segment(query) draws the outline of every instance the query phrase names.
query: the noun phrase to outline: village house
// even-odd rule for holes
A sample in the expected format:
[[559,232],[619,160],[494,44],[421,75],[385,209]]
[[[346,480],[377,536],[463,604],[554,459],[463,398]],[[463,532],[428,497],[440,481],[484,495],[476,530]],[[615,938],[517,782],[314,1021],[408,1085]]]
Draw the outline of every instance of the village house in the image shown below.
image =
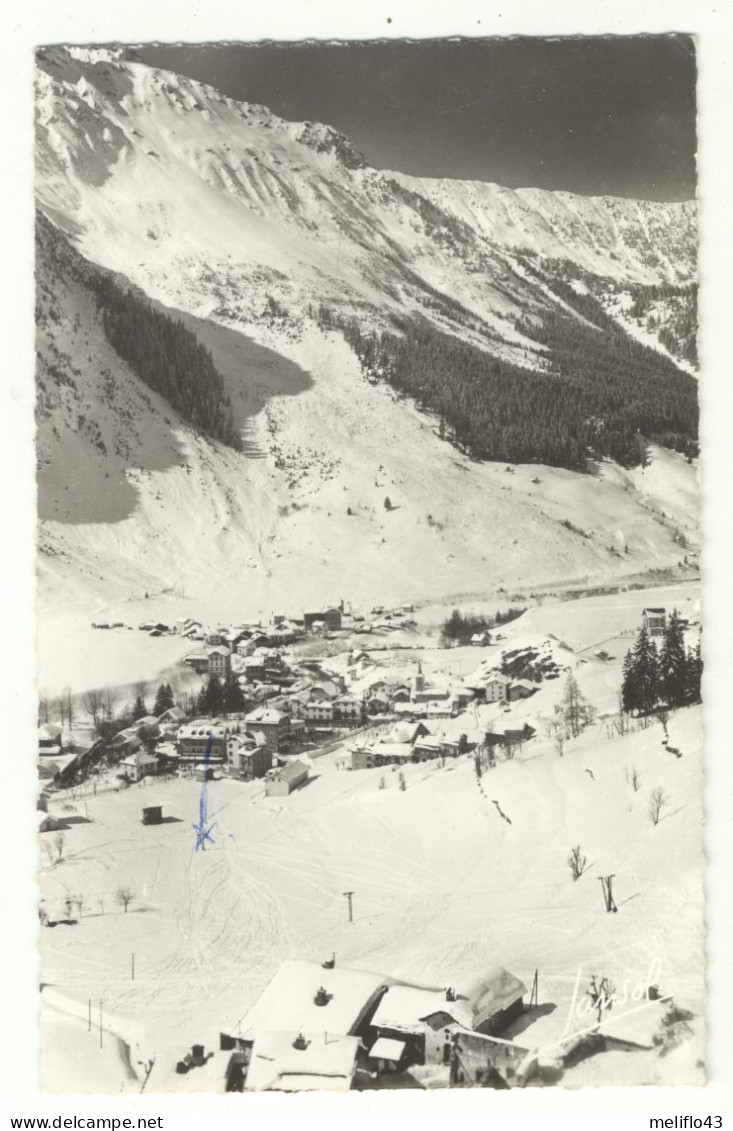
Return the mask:
[[648,607],[643,609],[642,616],[642,623],[647,632],[650,637],[659,637],[663,636],[666,630],[667,620],[666,609],[663,607]]
[[189,653],[185,656],[183,662],[192,668],[198,674],[206,674],[209,670],[209,656],[207,651],[200,650]]
[[342,695],[333,700],[333,715],[335,720],[345,722],[349,722],[360,721],[362,717],[362,705],[361,701],[352,696],[346,695]]
[[271,769],[265,776],[265,786],[266,796],[282,797],[287,796],[309,778],[310,767],[297,759],[275,768]]
[[538,685],[526,679],[519,679],[512,682],[509,687],[507,697],[509,701],[514,701],[532,696],[538,689]]
[[392,1053],[398,1052],[403,1066],[430,1063],[447,1063],[449,1047],[454,1047],[454,1035],[460,1033],[494,1035],[504,1030],[523,1011],[526,988],[520,980],[501,967],[494,967],[484,975],[475,979],[463,988],[459,985],[441,989],[405,984],[391,984],[378,1003],[364,1037],[371,1058],[380,1054],[376,1042],[381,1039],[402,1042],[402,1051],[392,1046]]
[[142,750],[138,750],[124,758],[119,764],[126,778],[133,782],[138,782],[147,776],[157,774],[159,770],[158,759]]
[[327,632],[338,631],[342,628],[342,609],[338,607],[331,607],[321,611],[304,613],[303,620],[304,628],[306,632],[313,632],[315,624],[320,622],[324,625]]
[[353,748],[351,752],[353,770],[377,768],[388,765],[403,765],[413,760],[413,746],[408,742],[377,742]]
[[63,752],[62,733],[62,729],[55,725],[46,723],[38,727],[38,750],[39,756],[48,757],[59,756]]
[[210,675],[215,676],[222,680],[226,679],[229,673],[230,669],[231,652],[229,648],[223,645],[211,647],[208,651],[208,670]]
[[484,684],[485,690],[485,699],[488,703],[508,701],[508,690],[511,684],[511,679],[505,675],[499,672],[492,672],[487,677]]
[[524,743],[534,736],[535,728],[525,720],[516,722],[503,722],[495,721],[487,725],[484,741],[486,745],[516,746]]
[[334,708],[332,702],[325,700],[312,700],[305,705],[304,714],[304,718],[307,723],[324,722],[332,722],[334,717]]
[[265,677],[265,662],[263,656],[258,656],[253,653],[244,658],[242,665],[242,670],[245,680],[249,683],[264,681]]
[[180,760],[196,763],[204,761],[209,750],[209,761],[220,763],[226,759],[227,749],[228,728],[220,722],[198,719],[180,727],[177,736],[177,743]]
[[470,642],[471,646],[477,647],[475,646],[484,647],[490,645],[491,641],[490,634],[486,631],[474,633],[471,637]]
[[246,780],[263,777],[272,767],[273,752],[268,748],[263,732],[254,731],[241,734],[230,735],[227,742],[227,755],[230,766]]
[[390,701],[388,695],[383,692],[370,690],[365,701],[365,709],[367,714],[371,716],[380,716],[388,713],[390,706]]
[[272,752],[279,753],[288,748],[291,738],[291,721],[289,715],[272,709],[268,707],[262,706],[247,714],[245,720],[248,728],[261,731],[264,736],[266,744]]
[[157,738],[160,730],[160,726],[159,719],[155,716],[151,715],[147,715],[136,720],[133,724],[141,738],[146,739],[153,738]]

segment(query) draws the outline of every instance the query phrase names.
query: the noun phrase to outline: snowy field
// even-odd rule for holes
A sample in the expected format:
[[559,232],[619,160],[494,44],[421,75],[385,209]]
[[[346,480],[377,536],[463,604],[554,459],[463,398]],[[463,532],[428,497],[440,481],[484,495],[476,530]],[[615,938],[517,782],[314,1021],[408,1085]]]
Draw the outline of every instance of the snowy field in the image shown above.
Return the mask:
[[[692,1016],[687,1042],[664,1058],[654,1050],[596,1056],[565,1072],[563,1084],[701,1080],[704,993],[700,712],[692,707],[670,717],[670,742],[682,752],[680,758],[664,749],[660,724],[612,739],[604,718],[567,745],[561,759],[540,719],[550,714],[562,680],[512,708],[518,716],[533,708],[539,736],[477,781],[472,758],[406,766],[406,790],[399,790],[396,771],[340,769],[342,749],[317,760],[311,781],[287,799],[265,799],[262,784],[218,780],[208,786],[214,845],[196,854],[192,824],[197,820],[200,786],[191,780],[160,782],[68,799],[87,820],[69,824],[61,860],[52,864],[41,850],[42,894],[50,916],[61,915],[69,892],[84,897],[79,923],[41,930],[42,979],[53,999],[42,1018],[44,1088],[66,1091],[71,1070],[65,1062],[86,1047],[85,1089],[139,1089],[130,1069],[155,1060],[155,1089],[175,1088],[174,1062],[195,1041],[217,1048],[219,1030],[234,1027],[285,957],[322,961],[335,951],[338,962],[440,986],[499,962],[530,986],[538,970],[540,1012],[520,1035],[551,1063],[564,1036],[578,1022],[572,1002],[577,983],[582,998],[591,975],[608,975],[617,986],[653,978]],[[587,645],[638,626],[638,606],[606,599],[571,602],[532,611],[533,624],[518,622],[514,642],[541,641],[548,629]],[[607,661],[556,647],[601,715],[615,711],[622,653]],[[606,914],[598,878],[613,872],[618,914]],[[657,827],[648,819],[649,792],[660,785],[668,798]],[[162,802],[168,822],[155,828],[141,825],[141,807]],[[566,859],[575,844],[587,855],[587,871],[574,883]],[[105,1044],[100,1051],[97,1014],[87,1030],[88,999],[103,1002]],[[114,898],[121,884],[132,888],[136,896],[126,913]],[[349,924],[343,891],[354,890],[354,921]],[[70,1026],[65,1056],[57,1040],[60,1025]],[[641,777],[638,792],[629,781],[633,768]],[[124,1055],[112,1041],[118,1036],[131,1052]]]

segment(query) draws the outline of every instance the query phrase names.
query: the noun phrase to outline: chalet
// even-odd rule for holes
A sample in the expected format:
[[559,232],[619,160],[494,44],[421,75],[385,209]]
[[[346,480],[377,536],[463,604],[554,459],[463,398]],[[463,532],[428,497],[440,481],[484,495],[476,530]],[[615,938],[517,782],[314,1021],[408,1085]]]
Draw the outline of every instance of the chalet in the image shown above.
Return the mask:
[[666,630],[667,618],[666,609],[663,607],[648,607],[643,609],[642,616],[642,623],[647,632],[650,637],[659,637],[663,636]]
[[510,678],[499,672],[491,672],[484,682],[485,690],[485,700],[490,703],[494,702],[508,701],[508,690],[511,684]]
[[262,706],[249,713],[245,717],[245,721],[249,729],[253,728],[262,732],[267,746],[273,752],[278,753],[287,748],[290,742],[290,718],[287,714]]
[[227,742],[227,751],[229,764],[246,779],[262,778],[272,767],[272,752],[266,745],[264,733],[255,731],[237,735],[230,735]]
[[490,645],[491,641],[489,632],[477,632],[472,635],[470,639],[470,645],[476,647],[484,647]]
[[425,714],[429,719],[442,718],[447,718],[452,716],[454,712],[453,702],[447,699],[442,701],[432,701],[427,703]]
[[394,704],[401,703],[405,703],[410,701],[410,688],[406,685],[396,685],[392,690],[392,700]]
[[295,760],[290,762],[283,766],[272,769],[265,775],[265,786],[266,796],[286,797],[308,779],[310,771],[310,767],[301,761]]
[[214,675],[223,681],[228,676],[230,669],[231,650],[227,647],[222,645],[212,647],[208,651],[208,670],[210,675]]
[[263,681],[265,678],[265,662],[263,657],[250,654],[244,658],[242,670],[245,678],[248,683],[252,683],[258,681]]
[[183,662],[189,666],[199,674],[204,674],[209,672],[209,656],[207,652],[202,650],[189,653],[184,658]]
[[175,737],[180,726],[183,722],[185,715],[183,711],[176,706],[165,711],[159,716],[158,721],[159,734],[162,736]]
[[422,721],[413,722],[399,721],[392,729],[388,737],[388,741],[400,743],[408,743],[412,746],[416,741],[422,737],[430,734],[428,726]]
[[382,692],[370,692],[365,701],[365,709],[368,715],[373,716],[381,715],[387,713],[389,709],[390,703],[388,696]]
[[146,715],[136,720],[133,724],[141,738],[155,738],[159,735],[160,725],[158,717],[151,715]]
[[450,1084],[503,1088],[523,1087],[538,1073],[538,1051],[524,1047],[512,1041],[471,1031],[457,1026],[437,1029],[425,1023],[425,1065],[450,1065]]
[[59,756],[63,752],[62,732],[61,728],[55,725],[46,723],[38,727],[38,750],[39,756],[48,757]]
[[144,777],[158,773],[158,759],[142,750],[138,750],[124,758],[119,764],[126,778],[134,782],[141,781]]
[[474,689],[468,686],[462,686],[453,689],[452,696],[452,700],[457,711],[463,710],[466,706],[476,698],[476,693]]
[[513,701],[530,697],[538,690],[538,685],[526,679],[519,679],[511,682],[507,692],[507,697],[509,701]]
[[504,746],[519,745],[533,737],[536,729],[526,721],[520,721],[509,723],[494,721],[488,725],[485,734],[485,745],[500,745]]
[[110,745],[116,754],[129,755],[141,749],[143,745],[140,735],[137,728],[132,726],[117,733],[110,741]]
[[352,748],[352,770],[374,768],[389,765],[403,765],[413,760],[413,748],[410,743],[400,742],[377,742],[366,745]]
[[243,1016],[235,1018],[221,1037],[221,1048],[252,1047],[263,1033],[281,1031],[320,1035],[321,1042],[327,1037],[359,1036],[364,1032],[379,1001],[391,979],[379,974],[333,965],[328,966],[301,960],[289,959],[284,961],[251,1008]]
[[[444,1038],[451,1040],[457,1031],[495,1035],[505,1029],[524,1009],[523,998],[527,991],[521,981],[501,967],[496,967],[462,987],[439,989],[407,984],[392,984],[381,998],[371,1019],[365,1042],[371,1049],[379,1038],[402,1041],[404,1045],[404,1059],[407,1064],[422,1064],[442,1060],[445,1050]],[[434,1045],[436,1038],[440,1043],[437,1050]]]
[[204,638],[206,646],[217,647],[225,644],[225,630],[220,628],[210,629],[212,628],[206,630]]

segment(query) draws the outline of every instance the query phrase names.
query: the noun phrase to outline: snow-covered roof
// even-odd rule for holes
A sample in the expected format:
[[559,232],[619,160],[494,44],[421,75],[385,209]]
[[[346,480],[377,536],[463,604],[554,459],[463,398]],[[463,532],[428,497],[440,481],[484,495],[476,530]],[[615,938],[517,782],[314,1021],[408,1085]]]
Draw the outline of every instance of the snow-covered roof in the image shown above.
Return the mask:
[[394,757],[400,759],[409,759],[412,754],[412,745],[408,742],[377,742],[372,745],[371,749],[374,754],[383,757]]
[[372,1020],[373,1027],[390,1029],[408,1033],[422,1033],[424,1019],[440,1012],[446,1013],[456,1022],[468,1028],[474,1028],[473,1011],[470,1002],[463,998],[453,1001],[447,1000],[445,990],[427,988],[410,985],[392,985],[380,1001]]
[[399,1061],[406,1047],[405,1042],[392,1038],[379,1037],[369,1051],[369,1057],[373,1059],[381,1059],[393,1061]]
[[272,771],[270,775],[271,779],[289,782],[299,781],[305,772],[306,776],[309,771],[309,767],[303,762],[298,760],[294,760]]
[[474,1023],[471,1027],[475,1028],[525,995],[527,991],[523,983],[515,976],[502,967],[496,965],[469,982],[457,987],[459,993],[471,1002],[474,1012]]
[[61,736],[62,732],[62,728],[55,725],[46,723],[38,727],[38,736],[39,740],[57,741]]
[[260,707],[245,716],[245,721],[247,724],[258,723],[263,724],[276,725],[289,717],[285,714],[272,708]]
[[[239,1023],[235,1022],[229,1031],[249,1041],[267,1032],[281,1030],[298,1033],[329,1033],[335,1035],[352,1035],[368,1009],[391,980],[380,974],[336,965],[328,970],[317,963],[303,960],[290,959],[283,962],[267,986]],[[322,987],[328,997],[326,1004],[317,1006],[314,999]]]
[[217,738],[222,738],[227,736],[228,731],[226,725],[219,723],[209,723],[201,721],[195,721],[179,728],[177,736],[179,740],[189,738],[204,738],[210,736]]
[[289,1031],[270,1031],[258,1035],[253,1047],[246,1077],[245,1091],[282,1090],[286,1091],[319,1090],[337,1091],[349,1089],[355,1072],[357,1052],[360,1044],[358,1037],[327,1034],[324,1030],[311,1034]]
[[142,751],[138,751],[122,760],[120,764],[124,766],[133,766],[138,767],[149,765],[157,765],[157,758]]

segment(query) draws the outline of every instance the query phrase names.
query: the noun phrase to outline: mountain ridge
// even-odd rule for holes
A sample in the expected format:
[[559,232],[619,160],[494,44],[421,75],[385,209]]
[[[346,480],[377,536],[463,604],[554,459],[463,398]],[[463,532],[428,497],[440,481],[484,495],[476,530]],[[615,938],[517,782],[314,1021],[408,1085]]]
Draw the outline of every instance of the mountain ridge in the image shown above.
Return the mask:
[[[214,583],[234,604],[261,607],[275,590],[325,600],[343,575],[364,599],[397,589],[407,596],[490,589],[500,584],[678,567],[682,543],[696,545],[695,464],[659,451],[649,468],[625,471],[606,460],[586,478],[538,466],[505,476],[501,467],[473,462],[438,436],[438,422],[384,385],[365,381],[356,357],[339,332],[320,327],[311,309],[322,301],[377,334],[407,312],[497,358],[535,373],[547,365],[546,349],[516,325],[562,303],[549,285],[571,262],[578,287],[594,287],[623,323],[625,300],[650,288],[692,288],[695,278],[695,207],[500,188],[477,182],[432,182],[341,163],[330,126],[285,122],[263,107],[238,103],[201,84],[93,50],[58,48],[39,56],[37,192],[40,209],[83,257],[126,280],[195,328],[229,372],[227,389],[254,407],[246,422],[249,453],[237,454],[205,440],[147,392],[128,369],[113,360],[90,295],[70,287],[40,256],[39,278],[60,318],[43,326],[42,362],[78,382],[51,389],[66,400],[40,420],[38,443],[56,499],[43,524],[41,567],[43,599],[65,598],[78,608],[164,587],[200,599]],[[70,522],[65,496],[82,489],[72,469],[95,427],[130,450],[114,462],[90,451],[88,496],[116,476],[135,501],[98,516],[87,506]],[[136,406],[124,412],[149,414],[151,436],[138,446],[130,419],[100,396],[99,373],[104,368]],[[381,506],[386,491],[396,506],[392,517]],[[316,149],[298,139],[306,125]],[[660,466],[670,483],[657,483]]]

